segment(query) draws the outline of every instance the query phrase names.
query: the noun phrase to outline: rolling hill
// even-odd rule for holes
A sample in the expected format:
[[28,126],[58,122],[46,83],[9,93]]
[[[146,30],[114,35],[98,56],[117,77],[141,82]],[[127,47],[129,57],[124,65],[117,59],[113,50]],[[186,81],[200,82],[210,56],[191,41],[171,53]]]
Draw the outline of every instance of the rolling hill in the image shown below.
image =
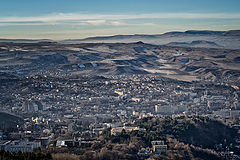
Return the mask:
[[[194,41],[190,43],[180,43],[182,47],[176,46],[171,46],[147,44],[141,41],[133,43],[91,43],[71,44],[49,43],[0,43],[0,47],[2,50],[0,52],[0,73],[15,76],[24,76],[44,74],[49,75],[55,74],[60,76],[64,74],[71,75],[94,75],[106,76],[126,74],[148,74],[159,75],[163,77],[186,81],[220,81],[225,80],[237,83],[240,76],[240,69],[239,56],[240,50],[236,50],[211,47],[217,45],[217,43],[205,41]],[[199,47],[199,46],[204,44],[209,46],[209,48]]]

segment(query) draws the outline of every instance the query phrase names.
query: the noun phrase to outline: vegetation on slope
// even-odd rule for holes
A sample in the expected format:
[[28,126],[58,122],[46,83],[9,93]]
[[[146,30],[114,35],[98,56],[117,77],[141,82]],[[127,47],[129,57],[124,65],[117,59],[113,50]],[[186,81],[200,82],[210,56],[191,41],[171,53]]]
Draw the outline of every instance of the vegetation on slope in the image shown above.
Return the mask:
[[23,124],[23,119],[19,117],[3,112],[0,112],[0,130],[9,130],[13,129],[17,127],[17,125],[19,125]]

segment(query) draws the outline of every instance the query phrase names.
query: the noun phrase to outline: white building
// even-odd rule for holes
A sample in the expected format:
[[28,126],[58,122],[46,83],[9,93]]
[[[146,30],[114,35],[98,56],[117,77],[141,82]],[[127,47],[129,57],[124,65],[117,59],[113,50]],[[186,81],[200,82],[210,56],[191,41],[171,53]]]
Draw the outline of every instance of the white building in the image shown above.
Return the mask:
[[152,143],[152,150],[155,154],[159,154],[164,153],[167,151],[167,145],[164,144],[164,141],[154,141],[150,142]]

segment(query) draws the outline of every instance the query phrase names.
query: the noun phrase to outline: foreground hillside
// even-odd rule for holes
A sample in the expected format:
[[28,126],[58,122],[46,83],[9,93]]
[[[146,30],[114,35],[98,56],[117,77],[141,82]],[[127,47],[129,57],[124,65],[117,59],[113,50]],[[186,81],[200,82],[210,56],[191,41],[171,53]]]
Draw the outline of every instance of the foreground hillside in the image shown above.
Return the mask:
[[[221,144],[223,148],[231,143],[236,135],[233,129],[230,128],[219,122],[202,117],[188,117],[190,118],[183,117],[173,118],[168,117],[164,118],[147,118],[139,120],[134,124],[147,130],[143,131],[138,131],[126,132],[125,130],[115,135],[111,135],[109,128],[102,133],[97,139],[96,143],[89,145],[82,146],[79,148],[52,148],[48,151],[48,154],[40,153],[20,153],[12,154],[1,151],[0,154],[3,159],[13,159],[17,158],[26,159],[48,159],[63,160],[68,159],[75,160],[79,159],[84,160],[107,160],[130,159],[147,159],[145,158],[173,160],[184,159],[196,159],[200,160],[215,159],[223,159],[216,153],[216,145]],[[164,141],[167,146],[167,151],[161,154],[154,154],[150,152],[142,157],[142,156],[138,154],[141,148],[152,148],[151,141],[160,140]],[[237,149],[232,148],[237,154]]]
[[[135,125],[147,129],[144,131],[134,131],[130,132],[123,130],[115,135],[111,135],[109,128],[102,133],[98,138],[98,142],[89,146],[73,149],[72,152],[78,155],[59,154],[64,151],[65,153],[66,149],[55,149],[53,157],[60,160],[69,156],[73,159],[101,159],[99,160],[136,159],[150,158],[157,159],[170,159],[174,160],[181,159],[197,159],[201,160],[208,159],[221,159],[215,150],[216,150],[215,146],[221,143],[223,148],[232,142],[233,138],[236,136],[234,130],[217,121],[213,121],[207,118],[197,117],[186,118],[182,117],[172,119],[172,118],[167,117],[165,118],[147,118],[137,121]],[[161,154],[161,155],[150,153],[142,157],[138,153],[141,148],[152,148],[151,141],[154,140],[163,140],[168,147],[166,152]]]

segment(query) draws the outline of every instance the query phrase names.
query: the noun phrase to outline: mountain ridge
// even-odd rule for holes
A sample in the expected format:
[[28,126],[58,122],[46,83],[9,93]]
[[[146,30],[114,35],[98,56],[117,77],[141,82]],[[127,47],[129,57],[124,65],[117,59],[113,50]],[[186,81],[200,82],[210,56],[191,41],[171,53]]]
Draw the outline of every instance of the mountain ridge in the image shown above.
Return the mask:
[[193,34],[208,35],[206,34],[213,35],[215,34],[220,35],[229,35],[234,36],[235,33],[237,35],[235,36],[240,36],[240,30],[232,30],[222,31],[204,30],[188,30],[183,32],[177,31],[168,32],[161,34],[141,34],[123,35],[117,35],[105,36],[101,36],[89,37],[81,39],[64,39],[67,40],[73,40],[71,41],[78,40],[96,40],[103,39],[116,38],[137,37],[141,37],[158,38],[159,36],[170,35],[176,35],[189,34]]

